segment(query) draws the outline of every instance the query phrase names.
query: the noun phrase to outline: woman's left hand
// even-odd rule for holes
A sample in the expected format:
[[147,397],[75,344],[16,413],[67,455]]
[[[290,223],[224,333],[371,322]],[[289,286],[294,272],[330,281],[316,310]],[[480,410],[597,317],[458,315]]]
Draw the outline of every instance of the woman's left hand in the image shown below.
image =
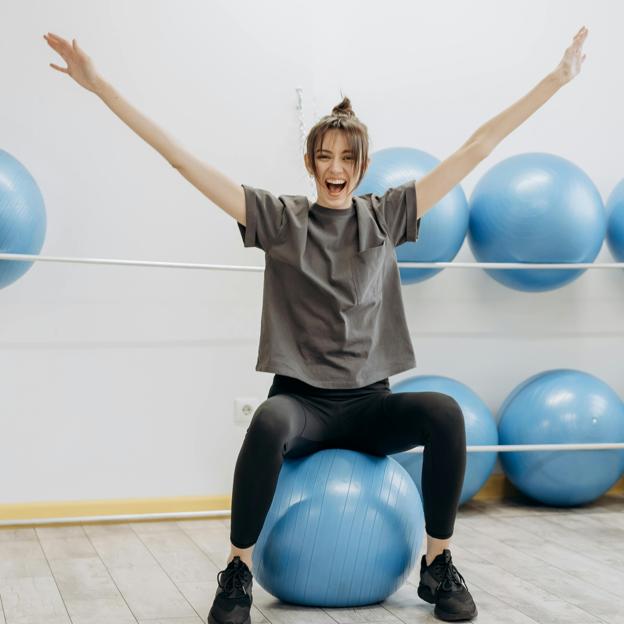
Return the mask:
[[582,47],[589,31],[584,25],[575,36],[571,45],[566,50],[562,59],[555,72],[560,79],[562,85],[572,80],[580,71],[582,64],[587,56],[582,53]]

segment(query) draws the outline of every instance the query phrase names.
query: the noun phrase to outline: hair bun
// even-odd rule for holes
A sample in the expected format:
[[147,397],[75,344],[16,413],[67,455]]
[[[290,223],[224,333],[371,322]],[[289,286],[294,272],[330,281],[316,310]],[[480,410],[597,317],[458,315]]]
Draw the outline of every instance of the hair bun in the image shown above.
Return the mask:
[[332,110],[332,115],[335,116],[354,117],[355,115],[351,107],[351,103],[348,97],[344,97],[342,101],[336,106]]

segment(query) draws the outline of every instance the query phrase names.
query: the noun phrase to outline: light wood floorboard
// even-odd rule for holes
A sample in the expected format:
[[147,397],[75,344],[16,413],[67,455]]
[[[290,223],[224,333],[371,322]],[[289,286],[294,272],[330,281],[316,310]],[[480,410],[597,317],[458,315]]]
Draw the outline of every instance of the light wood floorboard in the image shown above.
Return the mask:
[[[229,519],[217,519],[9,529],[0,529],[0,624],[200,624],[205,621],[217,588],[216,574],[224,568],[229,551]],[[610,495],[582,508],[555,509],[525,501],[487,503],[475,500],[460,508],[451,547],[454,562],[465,579],[479,609],[478,624],[624,624],[623,590],[624,578],[624,496]],[[254,582],[253,624],[409,624],[439,622],[433,615],[433,606],[418,598],[419,564],[402,587],[382,603],[361,608],[307,608],[283,604]]]

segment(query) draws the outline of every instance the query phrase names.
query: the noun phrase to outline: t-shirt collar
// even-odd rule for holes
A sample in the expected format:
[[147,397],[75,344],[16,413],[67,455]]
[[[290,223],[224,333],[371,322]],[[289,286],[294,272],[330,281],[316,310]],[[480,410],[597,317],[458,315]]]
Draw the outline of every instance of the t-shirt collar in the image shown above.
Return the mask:
[[[381,245],[387,237],[386,233],[379,224],[372,211],[368,203],[362,198],[355,196],[352,201],[355,203],[358,229],[358,253]],[[307,199],[307,204],[306,219],[308,219],[310,210],[315,203]]]

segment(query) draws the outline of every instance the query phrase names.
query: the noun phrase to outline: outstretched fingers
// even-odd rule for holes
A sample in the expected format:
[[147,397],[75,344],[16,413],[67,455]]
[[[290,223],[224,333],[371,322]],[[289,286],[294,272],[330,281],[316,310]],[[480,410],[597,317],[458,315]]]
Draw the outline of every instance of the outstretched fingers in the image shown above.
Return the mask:
[[[69,44],[63,39],[49,32],[44,38],[53,50],[54,50],[68,63]],[[69,74],[68,69],[52,63],[48,64],[53,68],[63,73]]]
[[575,36],[573,40],[573,44],[572,44],[574,48],[580,50],[586,39],[588,32],[588,30],[584,25]]
[[583,36],[587,34],[588,30],[586,27],[587,26],[582,26],[574,37],[575,39],[581,36]]
[[576,34],[571,45],[568,49],[568,54],[575,59],[579,66],[585,61],[586,55],[582,53],[583,46],[588,34],[588,30],[584,25]]
[[52,33],[48,33],[44,35],[44,39],[46,39],[50,45],[58,45],[67,44],[67,43],[63,38],[56,35]]
[[69,73],[68,68],[64,68],[59,66],[52,63],[50,63],[50,66],[55,69],[62,72],[67,74]]
[[62,38],[52,35],[49,32],[48,35],[44,35],[44,38],[50,46],[53,49],[66,59],[66,55],[71,52],[71,47],[67,41]]

